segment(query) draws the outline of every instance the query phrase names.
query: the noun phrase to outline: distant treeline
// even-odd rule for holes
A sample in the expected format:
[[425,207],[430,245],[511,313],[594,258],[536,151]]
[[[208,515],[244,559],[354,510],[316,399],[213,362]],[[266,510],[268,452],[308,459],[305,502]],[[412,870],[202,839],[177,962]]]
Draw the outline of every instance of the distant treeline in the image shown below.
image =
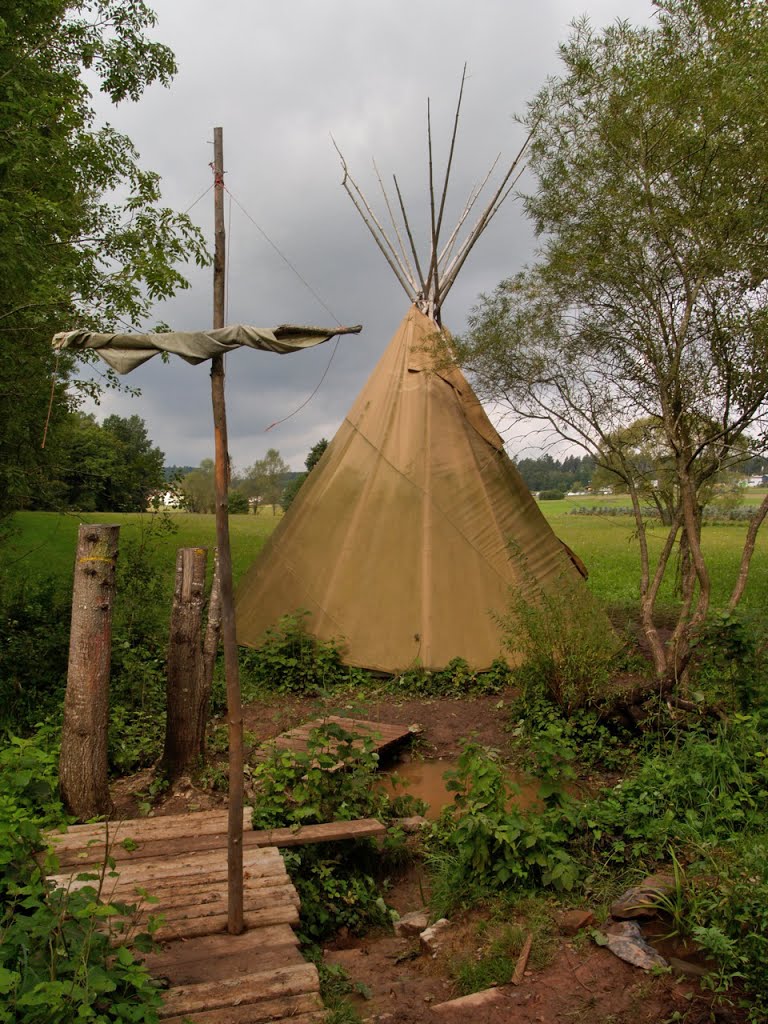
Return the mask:
[[562,462],[547,455],[535,459],[529,458],[516,461],[516,466],[527,486],[532,491],[552,490],[566,492],[574,490],[583,490],[589,486],[595,467],[594,460],[590,457],[567,456]]

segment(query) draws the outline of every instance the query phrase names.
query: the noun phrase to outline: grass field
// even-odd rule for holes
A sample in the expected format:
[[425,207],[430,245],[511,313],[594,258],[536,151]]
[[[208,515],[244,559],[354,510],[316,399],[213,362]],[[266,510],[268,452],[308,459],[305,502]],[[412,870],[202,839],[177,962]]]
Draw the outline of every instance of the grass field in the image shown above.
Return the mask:
[[[158,538],[157,565],[172,587],[176,550],[181,547],[195,546],[215,548],[215,518],[213,514],[172,513],[157,518],[151,514],[96,513],[90,514],[67,514],[36,512],[19,512],[13,518],[14,533],[6,550],[5,567],[12,566],[14,574],[21,577],[52,576],[70,584],[76,549],[78,529],[81,523],[103,523],[120,525],[120,545],[139,542],[150,531],[155,531]],[[254,559],[282,516],[262,509],[259,515],[238,515],[230,517],[230,531],[235,582],[239,579]],[[171,532],[165,532],[160,524],[162,519],[171,524]]]
[[[558,536],[580,555],[590,570],[590,587],[607,606],[635,605],[638,597],[639,556],[633,523],[628,517],[581,516],[570,514],[576,507],[587,505],[626,505],[626,497],[582,497],[541,503],[540,507]],[[15,533],[5,551],[4,568],[18,578],[45,576],[59,579],[63,586],[70,587],[78,527],[81,522],[118,523],[121,527],[121,545],[139,541],[143,534],[157,527],[151,514],[90,514],[86,515],[24,512],[14,516]],[[734,581],[747,525],[741,523],[725,525],[706,525],[704,529],[704,544],[713,574],[713,607],[724,607]],[[175,529],[159,536],[155,560],[167,584],[168,598],[172,590],[176,548],[184,546],[215,547],[215,523],[213,515],[174,513],[168,517]],[[235,583],[243,575],[280,519],[267,510],[256,516],[232,516],[230,522]],[[768,605],[768,531],[758,538],[743,608],[753,614],[764,615]],[[661,548],[663,528],[650,530],[651,550]],[[664,602],[672,599],[671,581],[661,596]],[[748,493],[747,498],[757,504],[764,492]]]

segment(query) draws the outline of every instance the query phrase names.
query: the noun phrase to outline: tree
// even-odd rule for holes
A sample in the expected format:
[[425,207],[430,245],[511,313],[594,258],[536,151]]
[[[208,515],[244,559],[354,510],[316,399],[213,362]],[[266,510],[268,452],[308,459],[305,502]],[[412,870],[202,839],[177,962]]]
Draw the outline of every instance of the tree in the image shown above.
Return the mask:
[[[3,101],[0,105],[0,225],[0,445],[0,516],[27,502],[49,470],[52,449],[40,447],[47,427],[49,440],[64,425],[70,401],[64,393],[74,364],[71,356],[53,357],[50,341],[54,332],[70,326],[97,326],[104,330],[140,324],[154,302],[187,285],[176,264],[192,259],[201,264],[207,260],[201,234],[188,218],[161,206],[158,176],[141,168],[130,140],[107,125],[98,126],[87,81],[93,81],[115,103],[138,100],[145,88],[156,81],[168,85],[176,67],[169,48],[149,40],[144,33],[156,20],[144,0],[6,0],[0,18],[0,79],[3,83]],[[48,413],[54,370],[53,403]]]
[[215,511],[215,494],[214,463],[212,459],[204,459],[198,468],[184,476],[180,482],[179,489],[183,497],[185,507],[191,512],[206,513],[211,513]]
[[55,509],[76,509],[82,511],[144,511],[151,491],[164,487],[163,454],[149,439],[144,421],[138,416],[124,418],[112,415],[99,425],[94,416],[75,411],[66,413],[62,419],[52,443],[47,478],[36,482],[25,503],[32,508]]
[[311,448],[305,460],[306,472],[297,475],[284,489],[280,501],[281,506],[286,513],[304,482],[323,454],[328,446],[328,440],[323,438]]
[[239,489],[249,496],[257,499],[258,503],[271,504],[274,512],[284,490],[286,477],[289,468],[276,449],[270,448],[264,458],[256,461],[253,465],[246,470],[243,477],[239,483]]
[[[538,186],[524,203],[543,241],[535,263],[501,285],[477,306],[462,350],[484,396],[506,402],[521,417],[538,420],[624,478],[636,518],[640,555],[641,620],[659,679],[670,689],[689,663],[692,637],[705,620],[710,603],[710,571],[700,543],[698,525],[702,491],[719,472],[748,455],[768,452],[765,415],[768,410],[768,245],[767,171],[768,8],[757,0],[662,0],[655,25],[636,29],[622,21],[597,34],[581,19],[560,51],[565,71],[537,93],[524,120],[533,133],[530,161]],[[639,490],[624,443],[626,427],[639,419],[649,422],[679,497],[658,558],[650,552]],[[676,546],[682,542],[690,554],[676,626],[667,643],[652,617],[660,586]],[[768,509],[764,501],[747,534],[740,571],[729,604],[734,609],[743,592],[756,533]]]
[[112,414],[103,421],[102,428],[111,438],[120,459],[121,472],[111,495],[111,511],[141,512],[146,509],[150,493],[163,487],[165,482],[164,473],[165,455],[159,448],[153,445],[143,419],[137,415],[125,418]]

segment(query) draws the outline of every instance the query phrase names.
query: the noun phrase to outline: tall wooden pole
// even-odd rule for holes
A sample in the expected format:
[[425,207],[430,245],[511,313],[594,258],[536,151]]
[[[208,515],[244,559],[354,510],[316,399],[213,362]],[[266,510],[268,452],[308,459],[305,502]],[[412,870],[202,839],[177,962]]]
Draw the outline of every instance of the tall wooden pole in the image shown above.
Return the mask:
[[[223,355],[212,358],[211,377],[215,448],[216,529],[220,576],[221,618],[227,693],[229,756],[228,860],[228,933],[237,935],[243,931],[243,726],[233,599],[232,564],[229,534],[228,507],[229,460],[226,417]],[[223,132],[218,126],[214,131],[215,248],[214,253],[213,328],[224,327],[225,259]]]

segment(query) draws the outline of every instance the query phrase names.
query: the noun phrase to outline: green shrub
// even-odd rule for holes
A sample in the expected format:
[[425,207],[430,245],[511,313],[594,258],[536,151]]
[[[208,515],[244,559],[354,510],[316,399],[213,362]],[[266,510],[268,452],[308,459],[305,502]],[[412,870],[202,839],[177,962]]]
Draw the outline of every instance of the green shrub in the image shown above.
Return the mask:
[[749,1003],[752,1021],[764,1021],[768,1012],[768,849],[768,833],[736,838],[730,848],[721,848],[708,856],[699,866],[698,875],[690,880],[691,889],[685,910],[685,921],[688,933],[705,955],[714,959],[718,963],[717,988],[727,990],[734,981],[744,983],[752,994]]
[[[71,893],[50,889],[32,853],[44,845],[40,830],[61,824],[66,819],[58,795],[56,771],[58,759],[57,730],[44,726],[31,738],[12,737],[0,751],[0,996],[0,1024],[71,1024],[74,1020],[99,1024],[157,1024],[160,993],[145,968],[137,963],[127,940],[113,942],[117,937],[99,927],[113,915],[131,914],[133,907],[106,904],[99,898],[103,878],[93,876],[93,884]],[[135,936],[135,945],[146,949],[150,938]]]
[[229,493],[228,498],[228,509],[230,514],[248,514],[250,509],[248,497],[240,491],[235,490]]
[[339,648],[336,642],[323,642],[312,635],[307,629],[306,618],[310,613],[306,612],[282,618],[277,626],[267,631],[259,649],[240,648],[240,665],[244,694],[254,694],[260,691],[314,695],[331,687],[359,679],[361,673],[342,664]]
[[765,629],[737,612],[711,615],[694,640],[694,656],[690,671],[692,683],[690,687],[699,698],[710,703],[723,703],[726,707],[738,709],[745,713],[754,708],[765,707],[768,702],[768,689],[766,685],[766,644]]
[[567,715],[576,709],[595,703],[608,690],[622,646],[602,609],[586,588],[583,581],[566,567],[558,581],[545,590],[532,577],[522,554],[517,554],[525,582],[522,587],[511,592],[509,611],[499,619],[504,645],[520,666],[515,675],[521,685],[526,703],[533,704],[542,698],[555,704]]
[[553,500],[563,500],[566,496],[564,492],[553,489],[549,489],[538,492],[538,500],[542,501]]
[[757,718],[737,715],[731,725],[719,725],[710,733],[703,727],[693,728],[670,741],[660,742],[657,749],[649,752],[635,775],[616,784],[585,804],[581,812],[583,840],[590,843],[589,857],[622,865],[629,863],[650,866],[664,857],[669,846],[713,847],[737,833],[744,834],[768,828],[766,801],[768,794],[768,767],[765,754],[768,737]]
[[470,695],[493,694],[500,692],[512,680],[512,674],[506,663],[501,658],[494,661],[489,670],[482,672],[473,671],[464,659],[456,657],[442,670],[429,670],[421,668],[413,668],[392,678],[386,687],[394,691],[418,697],[462,697]]
[[[258,764],[252,772],[256,796],[253,820],[254,828],[263,829],[374,817],[387,823],[393,816],[415,812],[414,802],[400,796],[393,801],[377,784],[378,757],[371,737],[361,737],[333,722],[312,731],[306,752],[275,748],[268,759]],[[380,852],[367,841],[312,845],[284,853],[285,863],[302,900],[301,935],[304,942],[315,943],[344,926],[359,933],[370,926],[389,923],[390,916],[374,876],[386,868],[387,858],[402,855],[402,837],[395,829],[389,834],[389,850]]]
[[448,788],[455,793],[455,806],[444,811],[432,832],[430,861],[437,875],[432,892],[440,914],[449,912],[464,901],[477,899],[480,894],[509,888],[528,889],[539,886],[569,891],[578,879],[579,867],[567,848],[572,831],[569,801],[557,799],[557,806],[543,811],[524,811],[514,805],[514,797],[519,794],[519,787],[509,780],[505,769],[494,752],[471,743],[464,747],[455,772],[446,773]]
[[538,778],[546,778],[560,766],[571,762],[589,770],[609,771],[626,770],[637,755],[638,741],[622,724],[614,721],[603,721],[596,710],[588,708],[578,709],[566,718],[557,706],[544,699],[529,702],[521,698],[514,702],[511,709],[513,744],[524,768]]
[[35,724],[62,706],[67,672],[71,602],[70,596],[51,580],[14,580],[9,576],[0,577],[0,733],[8,729],[24,734],[34,729]]

